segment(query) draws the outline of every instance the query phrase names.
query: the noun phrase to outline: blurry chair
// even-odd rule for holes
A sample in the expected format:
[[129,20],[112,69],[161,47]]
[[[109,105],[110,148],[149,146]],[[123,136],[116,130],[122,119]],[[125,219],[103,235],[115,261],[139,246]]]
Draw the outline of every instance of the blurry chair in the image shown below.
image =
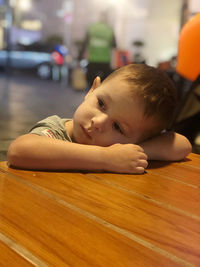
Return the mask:
[[200,14],[198,14],[195,16],[185,24],[181,31],[179,39],[176,73],[173,78],[174,81],[177,88],[178,98],[178,103],[176,111],[172,123],[172,128],[177,131],[187,136],[190,140],[193,143],[196,132],[200,130],[200,65]]

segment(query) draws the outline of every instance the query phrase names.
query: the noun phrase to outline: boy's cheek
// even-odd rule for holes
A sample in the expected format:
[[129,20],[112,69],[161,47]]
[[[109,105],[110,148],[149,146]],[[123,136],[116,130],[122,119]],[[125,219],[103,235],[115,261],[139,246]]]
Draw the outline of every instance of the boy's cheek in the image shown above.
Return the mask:
[[82,111],[81,113],[81,106],[79,106],[79,107],[75,112],[73,118],[73,120],[78,122],[81,118],[83,113]]

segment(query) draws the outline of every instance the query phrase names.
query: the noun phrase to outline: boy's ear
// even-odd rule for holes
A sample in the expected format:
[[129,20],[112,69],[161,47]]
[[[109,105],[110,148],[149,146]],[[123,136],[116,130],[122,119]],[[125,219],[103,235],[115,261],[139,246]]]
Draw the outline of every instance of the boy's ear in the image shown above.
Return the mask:
[[94,80],[92,86],[85,97],[85,98],[90,94],[97,88],[101,85],[101,79],[98,75]]
[[98,75],[94,80],[91,88],[92,89],[94,90],[95,89],[101,85],[101,79]]

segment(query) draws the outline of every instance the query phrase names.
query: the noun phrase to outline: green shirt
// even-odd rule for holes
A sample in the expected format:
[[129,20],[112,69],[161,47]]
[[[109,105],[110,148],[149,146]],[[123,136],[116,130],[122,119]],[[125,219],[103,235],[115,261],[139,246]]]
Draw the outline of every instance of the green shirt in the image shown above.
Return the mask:
[[94,24],[89,27],[88,38],[89,44],[89,62],[109,63],[111,61],[111,57],[112,47],[113,47],[115,42],[114,39],[114,34],[112,28],[108,25],[102,22],[101,22]]

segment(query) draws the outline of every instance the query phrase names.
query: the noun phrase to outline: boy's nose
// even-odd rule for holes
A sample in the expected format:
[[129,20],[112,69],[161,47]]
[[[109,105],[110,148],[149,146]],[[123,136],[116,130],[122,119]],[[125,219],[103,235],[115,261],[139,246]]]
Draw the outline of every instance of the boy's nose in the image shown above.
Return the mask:
[[97,116],[93,117],[91,121],[92,121],[92,126],[96,129],[101,132],[106,129],[106,128],[108,124],[109,118],[108,120],[108,115],[106,113],[102,113]]

